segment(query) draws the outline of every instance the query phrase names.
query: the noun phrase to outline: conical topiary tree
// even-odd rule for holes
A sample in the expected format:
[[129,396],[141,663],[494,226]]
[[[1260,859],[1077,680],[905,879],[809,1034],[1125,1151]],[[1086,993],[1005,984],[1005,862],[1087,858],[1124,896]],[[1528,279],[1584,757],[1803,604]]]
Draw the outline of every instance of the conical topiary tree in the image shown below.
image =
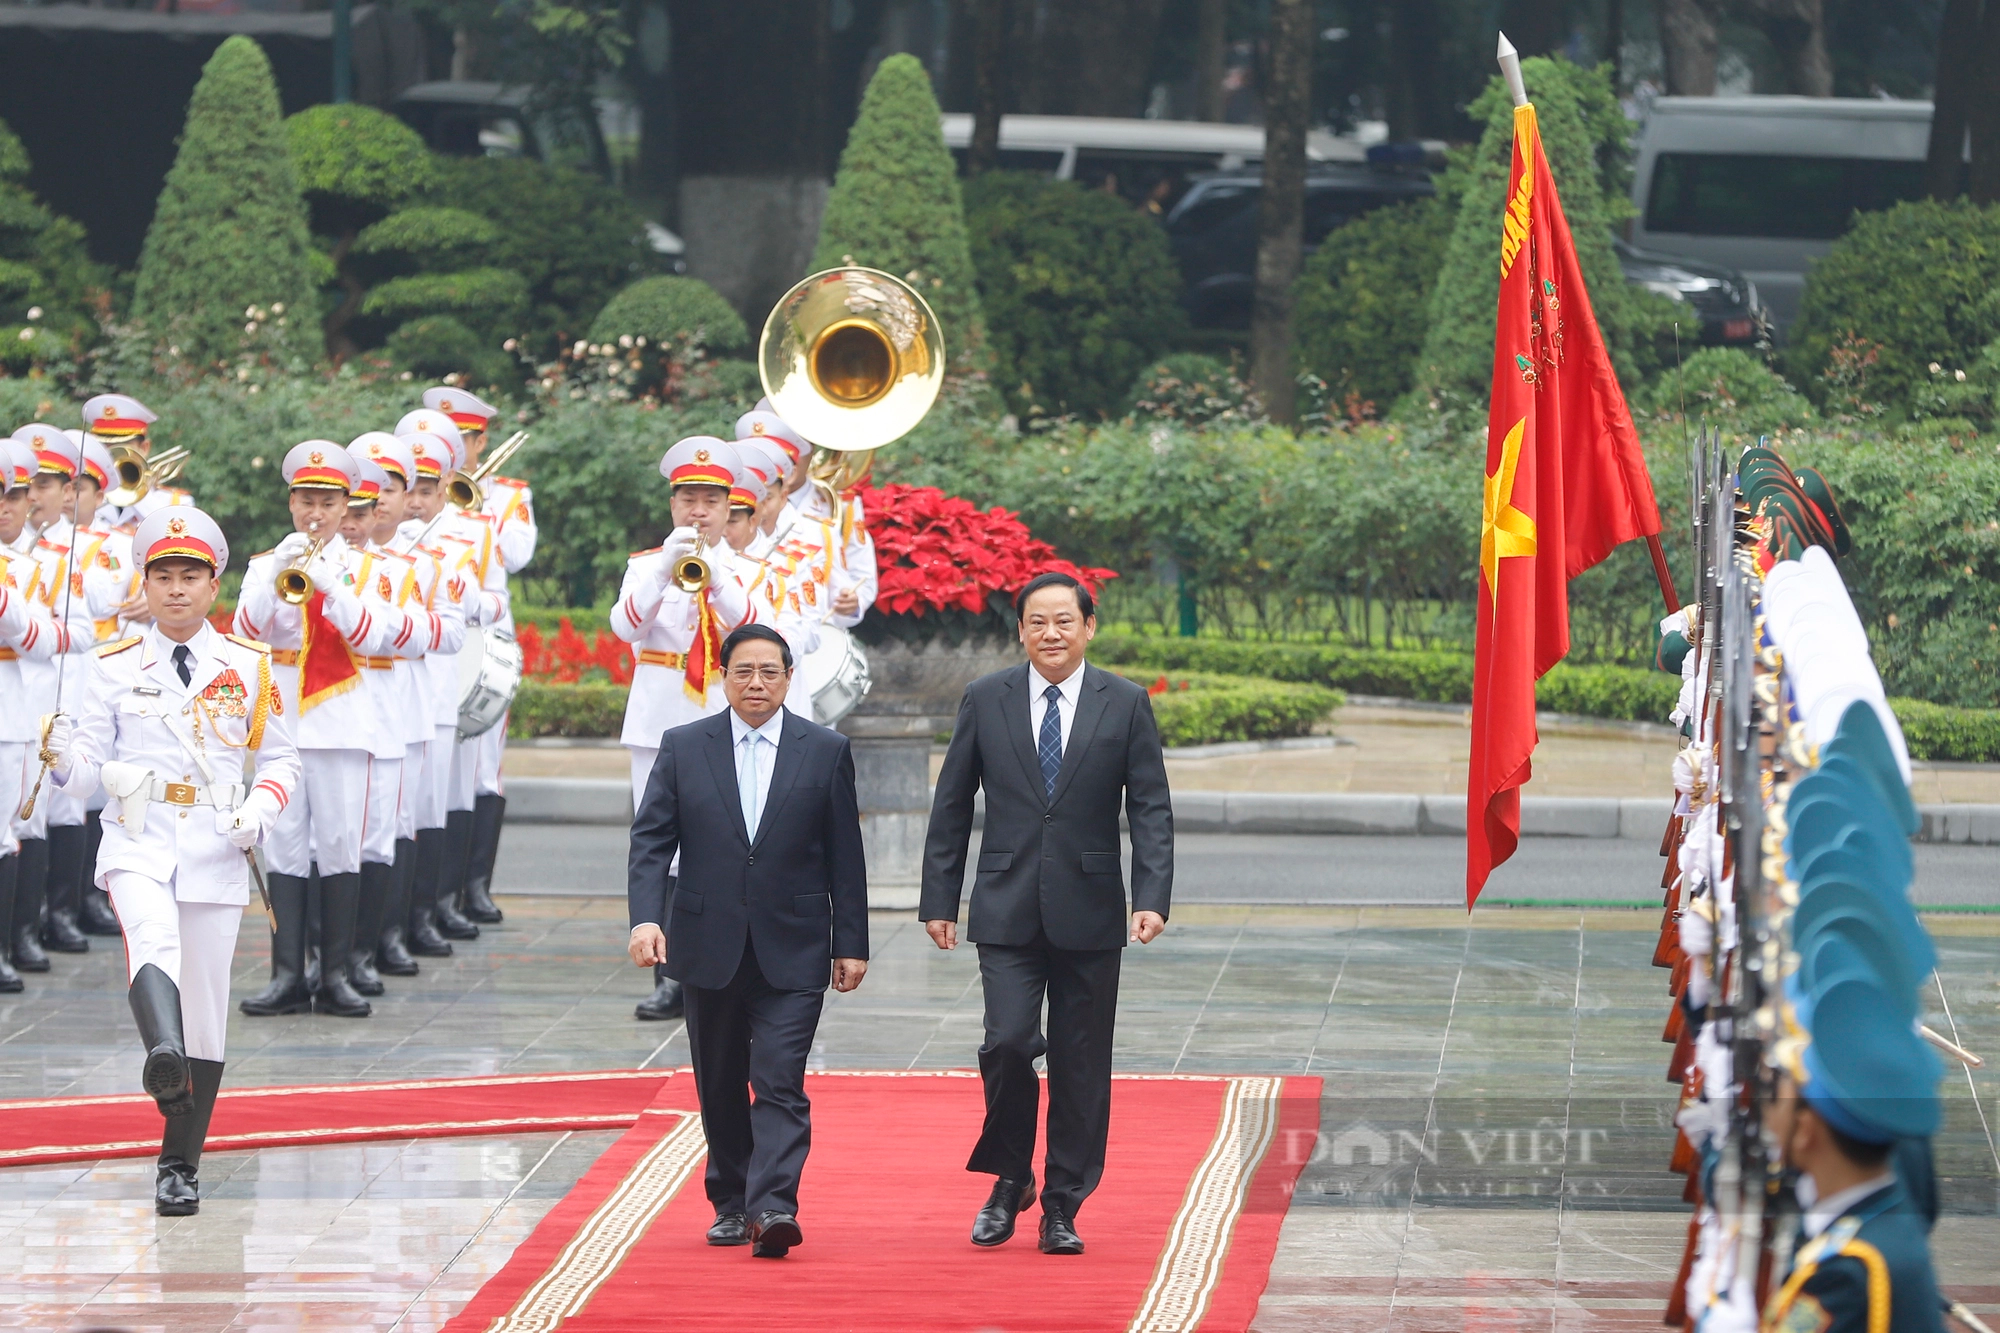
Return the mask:
[[177,347],[182,360],[203,365],[226,359],[243,346],[247,308],[277,312],[261,326],[263,339],[275,339],[277,351],[313,357],[319,342],[314,253],[304,203],[282,125],[277,92],[268,61],[256,42],[241,35],[228,38],[209,60],[193,92],[175,163],[169,171],[141,252],[132,312],[162,346]]
[[[1672,313],[1665,299],[1626,283],[1612,247],[1611,225],[1629,213],[1630,127],[1612,91],[1605,69],[1588,70],[1562,59],[1536,57],[1523,61],[1523,74],[1595,314],[1621,379],[1631,384],[1657,360],[1656,340]],[[1487,127],[1471,159],[1458,165],[1442,192],[1448,203],[1457,194],[1456,221],[1429,304],[1429,326],[1417,364],[1416,387],[1420,393],[1452,393],[1483,401],[1490,387],[1499,279],[1498,256],[1504,198],[1511,160],[1513,106],[1503,80],[1496,75],[1467,111]]]
[[885,271],[913,282],[939,317],[952,368],[961,371],[987,368],[984,326],[955,167],[942,138],[940,109],[923,65],[913,56],[900,53],[883,61],[865,92],[830,193],[813,262],[815,271],[851,262]]

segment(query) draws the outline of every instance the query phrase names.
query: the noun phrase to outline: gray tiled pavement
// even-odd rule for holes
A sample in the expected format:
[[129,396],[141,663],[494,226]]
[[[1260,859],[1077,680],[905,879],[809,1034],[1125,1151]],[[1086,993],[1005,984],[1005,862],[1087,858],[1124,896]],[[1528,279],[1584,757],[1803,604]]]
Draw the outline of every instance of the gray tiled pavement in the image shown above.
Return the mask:
[[[1287,1217],[1257,1330],[1655,1328],[1685,1227],[1679,1178],[1664,1172],[1673,1089],[1664,1080],[1665,973],[1648,966],[1657,914],[1631,911],[1210,906],[1182,907],[1163,940],[1127,954],[1116,1059],[1125,1071],[1309,1073],[1324,1080],[1318,1140],[1280,1146],[1309,1159]],[[203,1170],[209,1198],[199,1219],[158,1220],[147,1205],[150,1165],[139,1161],[0,1172],[0,1327],[198,1329],[302,1327],[434,1329],[469,1297],[615,1133],[405,1142],[213,1155]],[[241,1085],[685,1063],[680,1025],[633,1022],[644,979],[621,959],[623,904],[611,899],[509,897],[507,924],[391,992],[369,1021],[314,1018],[233,1021],[229,1082]],[[874,967],[859,993],[831,998],[813,1059],[827,1067],[946,1068],[972,1065],[981,1022],[973,951],[939,954],[907,916],[876,915]],[[137,1060],[117,950],[100,947],[0,1002],[0,1098],[132,1090]],[[1936,1240],[1945,1282],[1988,1313],[2000,1308],[1991,1255],[2000,1251],[2000,1169],[1978,1112],[2000,1129],[2000,1077],[1993,1068],[1954,1078],[1939,1154],[1947,1213]],[[1946,993],[1964,1045],[2000,1054],[2000,918],[1932,915]],[[256,985],[265,967],[262,932],[245,928],[237,988]],[[1932,1026],[1950,1027],[1934,991]]]

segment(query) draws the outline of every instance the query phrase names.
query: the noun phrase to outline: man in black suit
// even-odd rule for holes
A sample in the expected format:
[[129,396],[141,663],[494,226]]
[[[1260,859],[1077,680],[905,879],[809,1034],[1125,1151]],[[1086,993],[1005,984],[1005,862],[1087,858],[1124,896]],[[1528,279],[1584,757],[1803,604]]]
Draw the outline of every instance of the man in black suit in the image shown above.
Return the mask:
[[[717,1216],[706,1237],[711,1245],[751,1244],[753,1256],[779,1258],[803,1239],[796,1215],[798,1187],[811,1138],[804,1072],[828,984],[845,993],[861,984],[868,955],[866,872],[849,740],[782,709],[794,665],[784,638],[767,626],[752,623],[730,633],[720,649],[728,711],[666,731],[633,824],[628,871],[631,959],[642,968],[661,963],[685,987],[687,1031],[709,1153],[705,1187]],[[668,868],[678,847],[682,863],[670,906]]]
[[[1164,930],[1173,877],[1172,813],[1159,735],[1145,689],[1084,663],[1085,647],[1096,631],[1093,598],[1076,579],[1053,572],[1033,579],[1016,598],[1017,622],[1028,663],[975,680],[966,691],[938,781],[928,833],[919,914],[939,949],[954,948],[976,789],[987,794],[982,843],[971,899],[968,936],[978,947],[985,1003],[985,1039],[979,1053],[987,1107],[984,1128],[966,1169],[999,1177],[972,1230],[975,1245],[999,1245],[1012,1236],[1017,1214],[1037,1197],[1032,1165],[1040,1090],[1034,1060],[1047,1054],[1049,1110],[1039,1247],[1046,1254],[1081,1254],[1075,1215],[1102,1175],[1109,1126],[1112,1043],[1121,951],[1127,940],[1148,944]],[[1118,850],[1121,799],[1133,844],[1130,920]],[[1048,1039],[1040,1026],[1045,995],[1048,1003]]]

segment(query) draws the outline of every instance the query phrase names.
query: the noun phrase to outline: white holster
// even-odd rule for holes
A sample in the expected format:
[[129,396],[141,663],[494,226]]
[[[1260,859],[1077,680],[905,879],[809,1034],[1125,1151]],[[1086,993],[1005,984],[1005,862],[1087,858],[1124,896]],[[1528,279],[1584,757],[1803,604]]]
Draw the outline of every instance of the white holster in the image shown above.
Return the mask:
[[138,765],[117,761],[107,761],[100,767],[100,782],[108,798],[118,803],[117,823],[136,832],[144,827],[153,778],[153,770]]

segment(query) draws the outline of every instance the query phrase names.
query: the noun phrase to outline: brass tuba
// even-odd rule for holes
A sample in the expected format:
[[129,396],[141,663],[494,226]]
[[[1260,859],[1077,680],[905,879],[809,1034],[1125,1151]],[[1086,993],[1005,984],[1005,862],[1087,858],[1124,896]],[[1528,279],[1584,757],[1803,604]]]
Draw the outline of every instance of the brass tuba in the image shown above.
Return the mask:
[[177,479],[189,455],[189,450],[183,446],[167,449],[149,457],[130,444],[118,444],[109,448],[117,483],[104,496],[105,502],[115,508],[128,508],[155,488]]
[[889,274],[864,267],[844,267],[813,274],[792,287],[774,308],[761,331],[758,356],[760,378],[775,412],[807,439],[836,454],[863,454],[901,438],[919,423],[939,395],[945,368],[945,347],[935,315],[916,289]]

